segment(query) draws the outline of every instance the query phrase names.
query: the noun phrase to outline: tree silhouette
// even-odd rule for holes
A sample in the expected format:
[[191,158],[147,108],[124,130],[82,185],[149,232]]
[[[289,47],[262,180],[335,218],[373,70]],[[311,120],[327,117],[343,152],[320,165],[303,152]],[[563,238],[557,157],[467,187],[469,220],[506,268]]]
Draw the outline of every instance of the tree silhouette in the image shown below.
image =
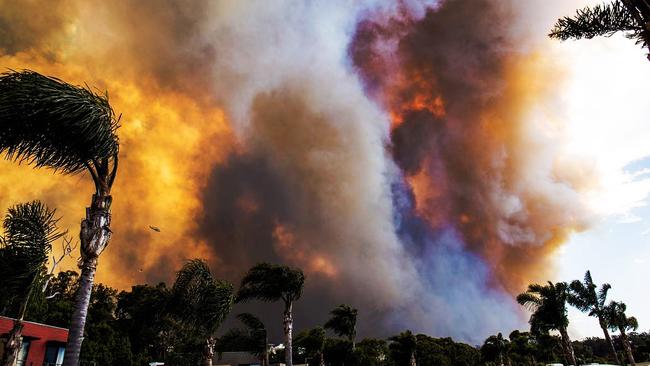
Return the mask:
[[497,359],[498,359],[498,365],[503,366],[505,365],[504,361],[509,361],[506,363],[510,364],[507,353],[509,344],[508,340],[503,338],[502,333],[498,333],[497,335],[493,335],[488,337],[481,348],[481,353],[484,359],[491,361]]
[[571,282],[568,302],[581,311],[586,313],[590,316],[597,318],[606,340],[610,349],[610,353],[618,365],[619,360],[612,340],[608,331],[609,326],[605,312],[607,294],[612,285],[607,284],[603,284],[598,291],[597,291],[589,270],[585,274],[584,281],[575,280]]
[[600,4],[592,7],[588,7],[578,10],[574,17],[562,17],[555,24],[549,35],[550,37],[562,40],[573,39],[592,38],[598,36],[609,37],[616,33],[621,32],[625,33],[627,37],[646,48],[650,47],[650,0],[616,0],[606,4]]
[[191,327],[193,331],[203,336],[206,340],[203,358],[204,365],[211,366],[214,352],[214,340],[212,336],[231,310],[234,298],[232,284],[214,279],[206,262],[199,259],[194,259],[187,262],[177,274],[172,290],[171,308],[183,323]]
[[34,201],[29,203],[19,204],[9,209],[3,223],[4,231],[4,236],[0,238],[0,287],[5,294],[17,294],[20,305],[13,327],[9,333],[4,350],[2,362],[2,366],[11,366],[15,364],[22,341],[22,332],[26,310],[33,293],[41,289],[40,281],[43,280],[44,266],[51,251],[53,242],[62,237],[65,233],[58,230],[57,225],[58,220],[55,216],[55,210],[51,210],[39,201]]
[[0,152],[8,159],[33,165],[37,167],[46,167],[65,174],[75,174],[87,170],[96,184],[90,207],[86,208],[86,217],[81,223],[80,237],[81,263],[80,286],[70,326],[64,361],[65,366],[78,366],[79,357],[91,292],[99,256],[108,244],[112,233],[110,229],[111,217],[110,211],[112,200],[110,193],[117,172],[119,143],[116,131],[119,125],[106,95],[101,96],[88,89],[67,84],[58,79],[44,76],[32,71],[12,72],[0,74]]
[[417,339],[410,330],[408,330],[395,336],[389,338],[390,343],[389,348],[391,356],[397,365],[412,366],[416,366],[416,361]]
[[333,330],[338,336],[346,337],[351,342],[353,351],[355,347],[356,325],[358,310],[342,303],[330,312],[331,318],[325,323],[324,328]]
[[619,330],[622,343],[629,361],[632,366],[636,365],[633,355],[630,342],[626,332],[628,330],[636,330],[638,327],[638,323],[635,317],[627,317],[626,312],[626,303],[612,301],[605,309],[605,313],[609,323],[610,328],[614,330]]
[[236,297],[236,302],[245,302],[254,299],[269,302],[281,301],[284,303],[283,320],[285,339],[285,361],[287,366],[293,366],[292,359],[292,342],[293,320],[292,311],[293,303],[301,297],[305,278],[303,272],[298,269],[294,269],[287,266],[276,265],[265,263],[260,263],[251,268],[246,274],[242,280],[241,285]]
[[246,339],[246,343],[248,344],[248,348],[254,356],[259,357],[262,364],[262,366],[269,366],[269,357],[268,338],[266,329],[262,321],[251,313],[241,313],[236,316],[247,328],[248,333]]
[[568,285],[564,282],[553,283],[549,281],[546,285],[533,284],[529,285],[527,291],[517,296],[517,301],[529,310],[533,312],[530,318],[531,332],[534,334],[544,334],[551,330],[555,330],[559,331],[561,336],[564,354],[567,362],[573,365],[577,365],[573,348],[567,330],[569,322],[567,314],[566,303],[569,292]]
[[324,356],[325,340],[325,330],[321,327],[317,327],[312,329],[301,332],[295,339],[295,343],[299,348],[304,348],[306,356],[318,360],[318,366],[325,366]]

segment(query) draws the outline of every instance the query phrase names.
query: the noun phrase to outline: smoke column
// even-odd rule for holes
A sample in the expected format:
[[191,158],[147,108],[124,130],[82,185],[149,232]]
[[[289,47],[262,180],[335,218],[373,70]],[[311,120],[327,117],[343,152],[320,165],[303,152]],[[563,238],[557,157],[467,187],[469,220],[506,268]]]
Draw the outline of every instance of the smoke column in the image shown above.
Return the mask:
[[[545,279],[550,270],[550,255],[572,231],[583,229],[589,220],[579,194],[593,179],[589,169],[558,153],[562,135],[558,100],[553,97],[562,70],[545,59],[538,49],[548,24],[524,14],[539,16],[548,3],[526,4],[517,1],[453,0],[425,3],[406,1],[388,5],[375,2],[296,2],[123,1],[119,2],[65,1],[35,18],[41,3],[0,3],[0,66],[11,68],[30,68],[77,83],[85,82],[109,90],[114,108],[123,114],[121,169],[114,192],[115,238],[101,260],[98,279],[120,288],[142,281],[168,280],[186,258],[207,257],[217,275],[236,283],[250,266],[262,260],[303,267],[308,285],[295,313],[298,328],[322,324],[331,308],[343,302],[360,308],[360,335],[386,336],[405,329],[479,343],[490,333],[524,326],[524,319],[511,297],[530,281]],[[74,233],[91,191],[86,179],[59,176],[4,162],[0,179],[0,203],[3,208],[19,200],[42,198],[64,215],[64,222]],[[280,333],[276,307],[252,305],[276,334]],[[162,228],[159,234],[148,229],[149,224]]]
[[516,7],[507,3],[483,0],[474,2],[454,1],[445,2],[435,9],[428,9],[421,19],[413,20],[404,6],[399,16],[389,16],[379,13],[378,20],[371,18],[360,23],[350,50],[355,66],[362,76],[368,91],[388,109],[391,117],[391,149],[393,157],[403,173],[406,184],[414,196],[416,214],[436,230],[453,228],[469,251],[484,259],[495,276],[494,280],[511,292],[519,291],[530,279],[531,274],[544,274],[547,254],[565,239],[569,233],[584,226],[586,216],[577,193],[582,182],[578,177],[568,177],[548,149],[552,142],[534,136],[546,131],[535,130],[528,119],[532,103],[544,103],[546,97],[538,79],[545,74],[526,61],[530,57],[511,30]]

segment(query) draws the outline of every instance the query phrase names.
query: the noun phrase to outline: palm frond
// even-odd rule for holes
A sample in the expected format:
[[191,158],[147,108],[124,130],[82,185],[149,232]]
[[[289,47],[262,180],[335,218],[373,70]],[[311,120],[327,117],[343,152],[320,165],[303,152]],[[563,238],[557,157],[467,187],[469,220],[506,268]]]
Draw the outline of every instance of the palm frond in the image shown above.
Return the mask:
[[330,311],[331,318],[324,324],[324,328],[330,329],[339,336],[345,336],[351,338],[355,335],[356,331],[355,329],[358,310],[348,305],[342,304]]
[[551,31],[549,37],[562,40],[583,38],[590,39],[597,36],[611,36],[617,32],[628,32],[628,38],[636,39],[640,44],[643,40],[642,35],[643,29],[638,26],[630,12],[620,0],[616,0],[608,4],[600,4],[593,7],[586,7],[577,11],[575,17],[564,17],[558,20]]
[[570,292],[567,299],[569,303],[577,308],[583,312],[589,311],[591,307],[591,298],[589,289],[583,283],[578,280],[575,280],[570,283],[569,287],[571,291]]
[[537,309],[541,304],[541,298],[537,295],[529,290],[529,292],[522,293],[517,296],[516,299],[519,304],[523,306],[528,310],[533,311]]
[[567,299],[569,303],[579,309],[580,311],[588,313],[589,316],[599,316],[602,311],[603,304],[599,300],[598,294],[596,291],[597,286],[594,283],[590,271],[586,271],[583,282],[576,280],[572,281],[569,287],[569,291]]
[[39,201],[26,202],[9,208],[3,223],[4,231],[4,236],[0,238],[0,287],[7,293],[25,292],[34,282],[37,276],[44,274],[44,267],[52,248],[52,243],[67,233],[59,230],[57,224],[59,220],[55,215],[56,210],[51,210],[45,205]]
[[611,285],[606,283],[602,285],[598,293],[598,302],[601,309],[605,306],[606,301],[608,292],[611,288]]
[[627,327],[627,328],[633,330],[637,330],[639,326],[638,324],[638,320],[634,317],[629,317],[626,319]]
[[207,329],[211,332],[219,327],[223,322],[231,310],[234,300],[233,287],[230,283],[215,280],[204,288],[197,300],[190,302],[196,304],[196,310],[189,319],[194,319],[196,324]]
[[171,307],[183,321],[210,334],[221,324],[231,309],[234,299],[232,284],[214,279],[206,262],[199,259],[194,259],[187,262],[177,274],[176,280],[171,290],[172,296]]
[[305,278],[302,271],[285,266],[266,263],[259,263],[249,270],[242,280],[241,285],[236,297],[236,302],[244,302],[256,299],[263,301],[270,302],[281,300],[288,302],[297,300],[301,297]]
[[392,343],[388,346],[391,348],[397,348],[401,349],[405,353],[409,355],[416,351],[417,347],[417,338],[410,330],[406,330],[406,331],[394,336],[387,338]]
[[56,240],[62,237],[65,233],[58,230],[57,224],[60,219],[55,217],[55,209],[51,210],[44,204],[39,201],[32,201],[9,208],[3,224],[5,232],[5,240],[14,248],[24,250],[39,250],[46,254],[50,252],[52,243]]
[[237,315],[237,319],[243,323],[250,330],[256,331],[259,330],[265,330],[265,327],[262,321],[251,313],[241,313]]
[[200,259],[192,259],[185,263],[181,269],[177,273],[175,281],[172,288],[172,292],[179,296],[190,296],[197,295],[202,286],[212,281],[212,275],[206,262]]
[[106,161],[118,155],[119,143],[116,131],[119,126],[118,121],[108,101],[108,95],[100,95],[87,88],[70,85],[56,78],[44,76],[33,71],[26,70],[18,72],[12,71],[0,74],[0,152],[8,159],[31,164],[37,167],[48,167],[68,173],[77,173],[100,161]]
[[566,326],[568,323],[566,304],[569,293],[569,285],[564,282],[553,283],[549,281],[546,285],[530,284],[527,291],[517,296],[518,303],[525,307],[533,313],[530,318],[531,331],[536,334],[545,333],[553,329],[559,329]]
[[257,357],[263,355],[267,348],[267,334],[265,326],[261,320],[252,314],[248,313],[241,313],[237,315],[237,319],[241,321],[248,329],[248,333],[245,338],[249,352]]
[[621,302],[612,301],[605,307],[604,312],[605,316],[610,329],[614,330],[617,328],[620,330],[630,330],[628,329],[636,330],[638,327],[638,320],[634,317],[627,317],[626,312],[627,308],[625,303]]

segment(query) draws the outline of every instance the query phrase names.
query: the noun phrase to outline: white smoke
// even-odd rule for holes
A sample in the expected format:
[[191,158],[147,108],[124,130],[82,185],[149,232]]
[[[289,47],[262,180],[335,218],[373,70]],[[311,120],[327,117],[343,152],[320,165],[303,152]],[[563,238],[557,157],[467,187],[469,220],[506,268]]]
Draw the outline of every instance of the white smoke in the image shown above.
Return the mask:
[[[328,303],[348,302],[361,308],[361,328],[365,333],[386,334],[407,328],[436,335],[451,335],[467,341],[480,342],[488,332],[512,327],[521,320],[513,316],[512,300],[498,291],[488,289],[487,280],[489,274],[479,258],[465,254],[461,243],[451,235],[438,238],[420,258],[407,251],[410,244],[398,238],[395,220],[394,193],[390,190],[402,179],[386,150],[389,128],[388,118],[364,93],[361,83],[352,70],[347,52],[358,18],[368,6],[345,2],[281,3],[213,2],[211,6],[209,21],[202,29],[201,38],[214,47],[215,88],[240,137],[244,152],[266,157],[292,192],[292,202],[287,202],[290,213],[282,226],[290,228],[298,243],[294,249],[322,254],[331,260],[339,272],[329,285],[334,298]],[[364,324],[370,313],[380,315],[384,324]]]

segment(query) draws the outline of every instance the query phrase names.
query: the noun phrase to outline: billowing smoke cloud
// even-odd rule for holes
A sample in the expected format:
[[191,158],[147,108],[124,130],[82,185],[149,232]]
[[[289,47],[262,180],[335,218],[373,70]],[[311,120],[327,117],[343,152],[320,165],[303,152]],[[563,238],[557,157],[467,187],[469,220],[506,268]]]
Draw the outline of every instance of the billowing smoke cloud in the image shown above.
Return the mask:
[[[405,328],[479,343],[487,333],[511,329],[523,323],[509,293],[521,290],[523,284],[544,274],[549,254],[571,232],[586,224],[577,192],[587,179],[567,169],[573,162],[559,159],[552,145],[553,123],[531,119],[532,114],[554,117],[547,109],[554,86],[544,80],[549,71],[539,65],[517,19],[522,9],[505,1],[452,1],[394,5],[354,2],[284,3],[184,1],[63,2],[43,19],[32,18],[9,3],[0,17],[0,66],[15,68],[31,68],[79,83],[86,82],[109,90],[115,109],[123,114],[121,171],[114,192],[114,239],[100,265],[99,280],[122,288],[139,281],[167,280],[185,258],[206,257],[219,276],[237,282],[248,267],[261,260],[303,267],[308,277],[304,298],[296,307],[298,328],[322,324],[331,308],[344,301],[360,308],[360,334],[383,336]],[[86,181],[2,163],[1,206],[23,199],[44,198],[64,214],[65,224],[75,231],[87,200]],[[274,307],[255,306],[274,332],[279,321]],[[148,229],[149,224],[162,228],[159,234]]]
[[[323,319],[313,311],[344,301],[360,306],[368,314],[380,314],[379,319],[362,318],[361,325],[393,331],[405,326],[437,334],[453,334],[475,342],[489,330],[512,327],[520,321],[516,316],[490,317],[496,313],[515,313],[512,301],[502,288],[521,289],[521,283],[542,266],[556,228],[565,232],[564,204],[551,205],[551,192],[540,192],[539,210],[523,200],[535,200],[533,193],[512,191],[507,179],[528,189],[516,175],[519,166],[506,154],[517,154],[522,118],[519,105],[506,94],[508,56],[516,50],[503,23],[511,15],[495,3],[480,2],[475,16],[466,2],[450,2],[409,18],[411,9],[362,9],[330,5],[262,8],[242,4],[219,8],[207,34],[215,48],[216,88],[242,139],[242,148],[214,171],[210,186],[205,192],[207,206],[201,233],[214,242],[221,267],[231,273],[268,258],[306,268],[311,288],[297,318]],[[388,111],[392,122],[367,101],[366,93],[374,96]],[[525,215],[560,214],[564,216],[551,218],[552,224],[540,223]],[[496,118],[494,135],[485,127],[490,117]],[[463,214],[466,227],[456,225]],[[359,70],[364,83],[353,76]],[[358,26],[356,14],[365,19]],[[303,19],[319,19],[307,25]],[[385,154],[388,145],[393,157]],[[319,52],[306,52],[306,46]]]
[[567,177],[546,144],[552,143],[534,135],[543,132],[532,127],[529,114],[533,97],[540,104],[547,103],[534,74],[542,70],[521,66],[530,56],[512,30],[517,7],[506,2],[484,1],[448,1],[429,11],[420,19],[409,18],[407,8],[398,16],[379,15],[360,23],[350,50],[355,66],[363,76],[369,92],[389,110],[392,117],[391,146],[394,158],[404,173],[407,184],[414,194],[418,216],[427,220],[433,229],[453,228],[468,249],[486,261],[495,276],[495,286],[504,286],[512,292],[520,291],[531,278],[546,274],[548,254],[571,232],[584,227],[586,215],[579,199],[580,177]]
[[[114,189],[113,220],[114,239],[101,260],[97,279],[123,289],[137,282],[168,280],[184,260],[190,257],[212,257],[209,245],[190,235],[196,227],[195,218],[202,210],[200,195],[212,168],[232,148],[232,138],[221,108],[214,103],[209,63],[211,57],[209,44],[199,44],[197,38],[206,3],[194,2],[180,5],[175,2],[143,1],[107,2],[79,1],[63,1],[52,4],[35,1],[17,3],[3,1],[0,5],[0,67],[16,69],[29,68],[79,84],[86,84],[108,91],[112,106],[122,115],[120,168]],[[66,177],[2,161],[0,205],[4,208],[18,201],[39,198],[45,200],[63,216],[62,224],[75,237],[93,188],[89,177]],[[161,228],[160,233],[149,230],[150,225]],[[67,264],[74,268],[74,260]]]
[[[349,302],[364,309],[366,320],[373,314],[384,314],[421,291],[418,274],[399,241],[394,228],[390,186],[395,167],[385,149],[388,139],[388,120],[365,95],[357,77],[346,67],[347,41],[354,24],[353,8],[330,5],[275,6],[266,8],[244,3],[219,7],[214,13],[220,15],[210,22],[207,37],[211,38],[217,54],[214,64],[217,90],[241,137],[241,148],[230,156],[226,163],[216,168],[205,194],[206,207],[201,233],[213,243],[220,267],[240,276],[242,270],[260,260],[272,260],[302,267],[308,274],[308,287],[296,318],[314,324],[325,319],[327,311],[341,302]],[[315,20],[308,25],[306,19]]]

